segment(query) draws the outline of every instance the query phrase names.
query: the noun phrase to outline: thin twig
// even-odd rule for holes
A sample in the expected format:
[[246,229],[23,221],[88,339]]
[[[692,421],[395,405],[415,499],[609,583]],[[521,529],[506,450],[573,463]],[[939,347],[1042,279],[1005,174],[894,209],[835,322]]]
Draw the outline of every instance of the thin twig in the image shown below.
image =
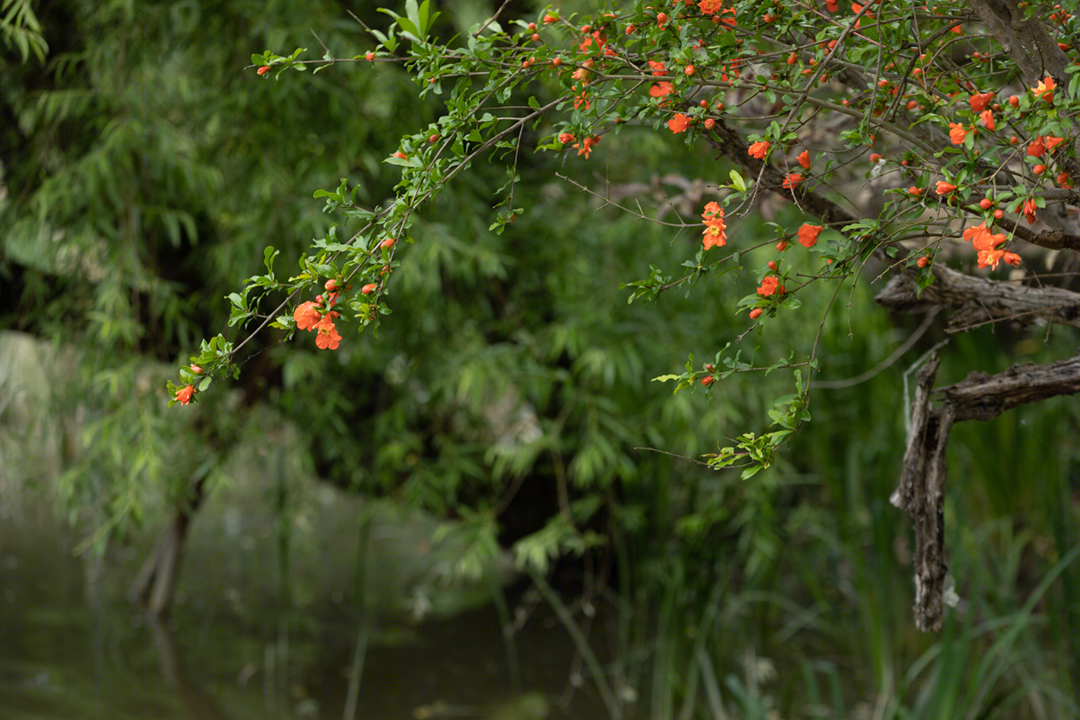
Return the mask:
[[941,308],[937,307],[930,311],[919,327],[906,341],[884,360],[872,369],[858,376],[844,380],[826,381],[815,381],[811,383],[811,389],[837,389],[849,387],[860,384],[871,379],[892,365],[910,349],[926,332],[931,326],[935,318],[939,313]]

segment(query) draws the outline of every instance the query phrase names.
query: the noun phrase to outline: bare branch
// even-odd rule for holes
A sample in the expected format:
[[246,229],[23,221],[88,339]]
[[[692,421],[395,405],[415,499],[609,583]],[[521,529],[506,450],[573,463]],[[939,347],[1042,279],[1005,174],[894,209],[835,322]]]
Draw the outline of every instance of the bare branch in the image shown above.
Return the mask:
[[[916,625],[922,631],[937,631],[941,627],[945,603],[945,580],[948,567],[944,544],[943,499],[947,471],[945,455],[952,423],[966,420],[989,420],[1019,405],[1041,401],[1054,396],[1080,394],[1080,356],[1045,365],[1028,364],[1016,365],[997,375],[973,372],[962,382],[931,391],[940,362],[936,353],[917,375],[918,384],[912,408],[912,421],[899,484],[889,501],[912,517],[916,541],[915,564],[915,605]],[[940,409],[930,410],[931,394],[944,395],[944,403]]]
[[935,282],[917,294],[915,274],[911,271],[893,277],[875,299],[877,303],[893,312],[918,312],[937,307],[953,310],[949,325],[949,332],[959,332],[983,323],[1010,320],[1027,325],[1038,320],[1080,328],[1080,294],[1064,289],[1052,287],[1041,288],[971,276],[952,270],[940,263],[933,266]]
[[1020,405],[1041,401],[1054,396],[1080,393],[1080,355],[1045,365],[1030,364],[1015,365],[1003,372],[992,376],[984,373],[973,372],[962,382],[934,390],[944,395],[946,405],[950,408],[956,421],[971,420],[990,420],[1004,412]]

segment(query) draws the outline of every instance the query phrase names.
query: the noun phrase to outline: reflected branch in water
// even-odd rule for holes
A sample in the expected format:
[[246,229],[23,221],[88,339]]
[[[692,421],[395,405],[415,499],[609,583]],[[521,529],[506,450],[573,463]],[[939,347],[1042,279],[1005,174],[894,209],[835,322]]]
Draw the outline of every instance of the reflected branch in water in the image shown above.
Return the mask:
[[146,613],[146,619],[158,657],[163,678],[168,686],[180,699],[187,715],[192,720],[230,720],[212,698],[207,695],[185,672],[170,630],[153,613]]

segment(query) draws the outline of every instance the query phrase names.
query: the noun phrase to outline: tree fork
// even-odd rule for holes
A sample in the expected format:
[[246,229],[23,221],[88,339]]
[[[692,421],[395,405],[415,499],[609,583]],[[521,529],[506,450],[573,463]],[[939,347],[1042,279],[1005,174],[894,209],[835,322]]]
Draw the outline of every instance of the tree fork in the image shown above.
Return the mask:
[[[948,565],[944,542],[943,500],[947,469],[945,454],[952,423],[967,420],[989,420],[1014,407],[1060,395],[1080,393],[1080,356],[1045,365],[1019,364],[995,375],[972,372],[962,382],[932,390],[941,359],[935,354],[917,374],[917,386],[912,406],[912,421],[899,484],[889,501],[911,516],[915,533],[915,624],[921,631],[940,631],[944,615],[945,583]],[[930,410],[931,394],[944,395],[944,402],[940,408]]]

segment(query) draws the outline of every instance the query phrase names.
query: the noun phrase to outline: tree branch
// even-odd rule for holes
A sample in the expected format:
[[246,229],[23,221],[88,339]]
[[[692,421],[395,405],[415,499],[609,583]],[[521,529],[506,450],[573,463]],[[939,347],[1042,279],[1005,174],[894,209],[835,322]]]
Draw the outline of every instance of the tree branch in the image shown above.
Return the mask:
[[[989,420],[1019,405],[1041,401],[1053,396],[1080,393],[1080,356],[1045,365],[1027,364],[1014,366],[996,375],[974,372],[960,383],[931,390],[940,362],[936,353],[917,375],[918,384],[912,408],[912,421],[899,484],[889,501],[912,517],[915,534],[915,606],[916,626],[923,631],[937,631],[941,628],[945,603],[945,582],[948,566],[944,543],[943,500],[947,470],[945,455],[952,423],[967,420]],[[930,410],[930,397],[933,393],[945,396],[942,407]]]
[[940,631],[944,612],[944,586],[948,568],[947,556],[944,545],[943,499],[947,470],[945,454],[953,419],[948,407],[931,412],[929,403],[931,391],[941,359],[934,353],[930,360],[916,375],[918,383],[912,410],[912,422],[899,485],[890,499],[891,503],[911,516],[915,533],[915,624],[922,632]]
[[1080,294],[1056,287],[1041,288],[971,276],[950,269],[939,262],[933,266],[934,283],[922,290],[921,294],[916,293],[917,286],[914,271],[894,276],[875,298],[876,302],[893,312],[919,312],[934,308],[952,309],[947,332],[960,332],[983,323],[1010,320],[1023,324],[1030,324],[1038,320],[1080,328]]
[[1054,396],[1080,393],[1080,355],[1045,365],[1030,364],[1015,365],[1003,372],[992,376],[984,373],[973,372],[962,382],[937,389],[933,392],[942,394],[956,421],[971,420],[990,420],[1004,412],[1020,405],[1041,401]]
[[1060,84],[1068,79],[1065,70],[1069,61],[1064,52],[1060,49],[1037,17],[1029,20],[1024,20],[1024,13],[1015,0],[969,0],[969,4],[985,25],[1001,44],[1002,48],[1017,64],[1029,84],[1034,85],[1049,74]]

